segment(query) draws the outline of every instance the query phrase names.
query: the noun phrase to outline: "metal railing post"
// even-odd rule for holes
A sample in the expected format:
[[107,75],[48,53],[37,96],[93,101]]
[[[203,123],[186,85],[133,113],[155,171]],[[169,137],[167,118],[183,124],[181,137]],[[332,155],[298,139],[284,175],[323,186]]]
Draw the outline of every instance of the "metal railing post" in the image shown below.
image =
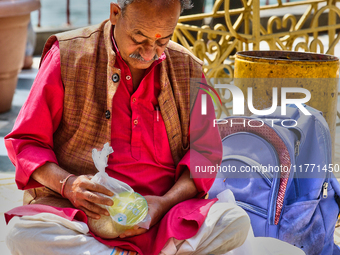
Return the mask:
[[67,21],[67,25],[68,25],[72,24],[70,22],[70,0],[67,0],[66,7],[66,11]]
[[91,23],[91,0],[88,0],[88,25],[92,24]]
[[261,26],[260,19],[260,0],[254,0],[252,5],[253,13],[253,25],[252,29],[253,33],[253,49],[255,50],[259,50],[260,48],[260,24]]
[[37,26],[40,27],[41,27],[41,7],[38,11],[38,22]]

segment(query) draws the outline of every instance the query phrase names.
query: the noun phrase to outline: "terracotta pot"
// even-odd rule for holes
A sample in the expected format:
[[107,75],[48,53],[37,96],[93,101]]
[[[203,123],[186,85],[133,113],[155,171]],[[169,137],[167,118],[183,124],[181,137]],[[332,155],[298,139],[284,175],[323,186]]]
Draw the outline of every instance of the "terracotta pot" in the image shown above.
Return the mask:
[[15,89],[17,84],[18,76],[17,76],[22,67],[24,58],[26,42],[27,28],[30,18],[30,12],[39,8],[40,8],[40,0],[0,0],[0,113],[5,112],[10,110]]

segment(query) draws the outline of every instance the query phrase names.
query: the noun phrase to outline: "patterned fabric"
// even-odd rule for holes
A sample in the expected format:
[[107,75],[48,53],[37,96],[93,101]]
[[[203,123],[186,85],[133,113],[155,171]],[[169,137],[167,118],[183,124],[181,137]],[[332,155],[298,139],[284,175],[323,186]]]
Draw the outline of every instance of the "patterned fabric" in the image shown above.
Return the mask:
[[113,247],[112,253],[109,255],[138,255],[138,253],[133,251],[129,251],[123,250],[119,248],[115,247],[114,249]]
[[[114,73],[121,73],[113,67],[114,58],[113,54],[107,53],[107,48],[110,47],[103,37],[104,29],[103,23],[99,28],[94,26],[83,29],[68,32],[51,37],[46,44],[43,55],[48,51],[51,46],[58,38],[60,50],[61,68],[61,75],[65,90],[63,116],[59,126],[57,130],[54,134],[54,150],[60,166],[71,173],[78,175],[87,174],[95,174],[97,171],[92,160],[92,148],[100,149],[106,142],[110,141],[111,121],[106,119],[105,113],[108,109],[112,113],[112,98],[118,86],[118,83],[114,83],[111,78]],[[111,64],[113,68],[108,68]]]
[[[106,111],[112,112],[112,99],[119,85],[119,81],[113,83],[112,76],[117,73],[120,77],[120,70],[114,67],[116,55],[112,48],[110,36],[112,26],[109,21],[104,21],[102,24],[60,34],[50,37],[46,44],[43,55],[47,52],[55,40],[59,40],[61,59],[61,70],[63,83],[65,87],[65,101],[63,118],[59,127],[54,136],[54,149],[60,165],[71,173],[78,174],[87,174],[96,172],[91,155],[92,148],[101,148],[103,144],[110,140],[111,120],[106,119]],[[189,143],[188,138],[190,113],[198,91],[197,87],[189,86],[191,78],[202,78],[202,62],[181,46],[171,42],[165,50],[166,60],[162,62],[160,77],[161,91],[158,99],[161,111],[165,124],[173,158],[176,165],[189,149]]]
[[[248,132],[253,133],[261,137],[271,144],[272,144],[276,151],[278,155],[280,162],[282,166],[280,169],[290,169],[291,163],[290,156],[287,148],[284,142],[272,128],[264,124],[261,128],[253,128],[248,125],[235,125],[231,127],[230,125],[219,125],[220,135],[222,139],[227,136],[234,133],[241,132]],[[278,224],[283,205],[284,196],[285,196],[288,179],[290,171],[282,171],[280,178],[280,184],[276,204],[275,225]],[[248,119],[242,118],[235,118],[235,123],[244,123],[248,121]],[[262,124],[260,121],[252,120],[252,126],[256,126],[260,127]]]

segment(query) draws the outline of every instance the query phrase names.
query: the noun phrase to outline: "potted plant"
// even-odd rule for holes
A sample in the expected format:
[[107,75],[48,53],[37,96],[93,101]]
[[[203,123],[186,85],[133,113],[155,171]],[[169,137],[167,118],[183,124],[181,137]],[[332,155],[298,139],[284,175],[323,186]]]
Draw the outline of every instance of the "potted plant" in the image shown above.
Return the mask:
[[25,53],[25,49],[28,24],[30,20],[30,12],[40,8],[40,0],[0,0],[0,113],[5,112],[10,110],[18,78],[18,74],[22,67]]

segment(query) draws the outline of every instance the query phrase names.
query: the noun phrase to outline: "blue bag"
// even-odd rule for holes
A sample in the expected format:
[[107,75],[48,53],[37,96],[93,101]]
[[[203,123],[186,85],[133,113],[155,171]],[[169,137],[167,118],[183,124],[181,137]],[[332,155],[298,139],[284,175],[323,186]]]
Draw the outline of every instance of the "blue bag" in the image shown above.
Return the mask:
[[265,116],[237,117],[228,117],[218,123],[223,145],[223,160],[215,181],[209,192],[209,198],[214,198],[217,194],[226,189],[230,189],[234,194],[238,205],[245,209],[250,217],[255,236],[264,236],[278,238],[302,249],[308,255],[316,254],[323,255],[338,254],[338,248],[334,243],[334,230],[339,212],[339,202],[340,186],[332,172],[340,172],[339,165],[331,165],[331,140],[328,126],[321,113],[313,108],[305,106],[312,115],[305,115],[296,107],[288,106],[286,115],[282,116],[280,107],[272,114]]

